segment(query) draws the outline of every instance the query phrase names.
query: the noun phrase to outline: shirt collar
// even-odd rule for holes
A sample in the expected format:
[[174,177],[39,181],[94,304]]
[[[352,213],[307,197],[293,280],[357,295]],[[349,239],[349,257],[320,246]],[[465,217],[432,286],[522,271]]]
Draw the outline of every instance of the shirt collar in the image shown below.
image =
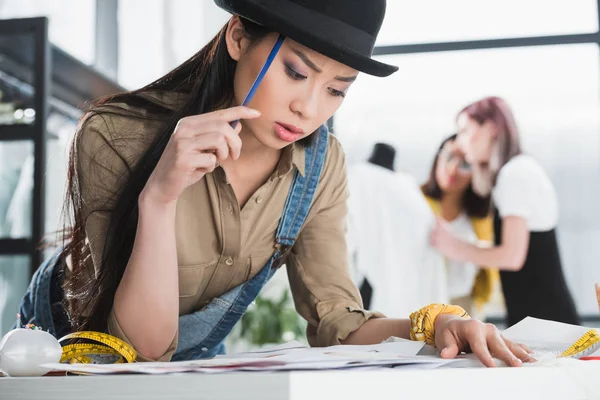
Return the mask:
[[292,171],[294,166],[303,177],[305,173],[305,151],[304,144],[297,142],[292,143],[284,148],[282,153],[281,158],[277,167],[275,175],[280,178],[286,175]]

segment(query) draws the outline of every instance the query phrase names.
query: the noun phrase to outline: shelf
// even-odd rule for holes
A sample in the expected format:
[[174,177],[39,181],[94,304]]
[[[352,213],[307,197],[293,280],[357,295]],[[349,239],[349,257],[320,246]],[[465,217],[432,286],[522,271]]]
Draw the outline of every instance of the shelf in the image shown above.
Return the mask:
[[0,125],[0,142],[5,141],[33,140],[35,137],[35,129],[33,125],[18,124],[10,125]]
[[[82,107],[92,99],[124,91],[125,89],[90,66],[85,64],[54,45],[50,44],[51,74],[50,96],[76,107]],[[34,25],[35,19],[15,19],[0,21],[0,70],[28,84],[33,86],[35,49],[35,42],[33,33],[27,33],[27,28]],[[10,27],[20,29],[17,31],[11,30]]]
[[33,250],[31,239],[0,239],[0,256],[7,255],[30,255]]

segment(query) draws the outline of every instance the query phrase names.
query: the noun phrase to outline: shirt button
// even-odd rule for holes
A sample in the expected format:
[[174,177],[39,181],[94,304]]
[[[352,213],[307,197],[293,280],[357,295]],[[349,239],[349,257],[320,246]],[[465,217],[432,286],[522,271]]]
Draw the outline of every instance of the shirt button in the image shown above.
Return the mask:
[[230,257],[229,257],[225,260],[225,264],[229,266],[233,265],[233,259]]
[[228,209],[229,213],[232,214],[234,213],[234,209],[233,204],[230,203]]
[[264,199],[260,196],[259,195],[256,199],[256,203],[260,204],[262,201]]
[[209,350],[205,347],[202,347],[201,350],[202,352],[206,352]]

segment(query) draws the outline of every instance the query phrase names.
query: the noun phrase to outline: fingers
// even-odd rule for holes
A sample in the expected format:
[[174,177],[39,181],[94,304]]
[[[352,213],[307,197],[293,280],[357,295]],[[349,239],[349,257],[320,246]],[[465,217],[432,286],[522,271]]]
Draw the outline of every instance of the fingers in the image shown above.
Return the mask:
[[223,134],[215,132],[216,133],[210,133],[181,142],[183,146],[190,146],[186,149],[191,152],[198,152],[203,153],[207,152],[216,154],[218,160],[224,160],[228,158],[230,153],[229,145],[227,140]]
[[229,133],[224,136],[228,146],[229,150],[229,154],[234,160],[238,159],[241,153],[242,146],[242,142],[239,136],[239,130],[241,130],[241,126],[239,123],[238,125],[233,133]]
[[525,346],[511,342],[503,337],[495,326],[491,324],[483,324],[482,322],[472,319],[467,320],[461,319],[450,321],[437,332],[436,337],[436,345],[441,351],[441,358],[452,358],[456,356],[460,350],[464,351],[469,348],[486,367],[495,367],[496,363],[494,357],[503,361],[506,365],[514,367],[521,366],[523,362],[534,362],[535,360],[531,355],[531,350]]
[[191,116],[182,119],[194,126],[198,126],[208,122],[215,121],[228,123],[236,120],[245,119],[254,119],[260,117],[261,113],[257,110],[241,106],[219,110],[209,113]]
[[443,348],[440,353],[441,357],[445,359],[451,359],[455,358],[458,354],[459,352],[459,348],[457,344],[456,343],[454,344],[450,344]]
[[472,340],[468,340],[472,351],[478,358],[486,367],[495,367],[496,364],[489,350],[485,335],[479,335]]
[[523,365],[521,359],[517,357],[509,347],[498,331],[494,326],[493,329],[489,328],[490,333],[488,337],[488,347],[493,355],[497,358],[503,361],[506,365],[516,367]]
[[215,154],[209,153],[199,153],[194,156],[191,165],[194,170],[199,170],[204,173],[208,172],[212,172],[215,168],[217,164],[217,158]]
[[238,159],[240,155],[242,146],[242,142],[238,135],[231,130],[223,133],[221,132],[215,132],[198,136],[194,138],[194,150],[197,151],[216,150],[218,159],[222,161],[229,157],[234,159]]
[[531,350],[528,346],[521,344],[515,344],[520,347],[524,350],[529,354],[533,354],[533,350]]
[[519,344],[513,342],[506,339],[502,338],[505,343],[513,354],[523,362],[528,363],[538,361],[530,355],[534,352],[526,346]]
[[436,218],[434,227],[433,228],[430,234],[430,243],[435,247],[439,242],[440,237],[442,228],[440,221]]
[[216,166],[218,160],[216,154],[212,153],[190,153],[186,154],[180,155],[174,160],[174,165],[179,172],[191,173],[199,169],[202,169],[208,171],[212,171]]
[[238,159],[240,155],[242,146],[242,142],[238,135],[234,134],[231,129],[231,132],[212,132],[188,138],[179,138],[177,141],[177,153],[194,152],[212,152],[217,156],[218,160],[222,161],[230,157],[234,159]]
[[[233,129],[229,123],[214,116],[220,112],[215,112],[212,119],[208,120],[204,118],[206,115],[187,117],[180,120],[173,134],[173,140],[179,142],[179,146],[178,151],[184,151],[191,146],[197,151],[211,150],[217,154],[218,159],[222,161],[228,157],[238,159],[241,152],[242,143],[239,134],[241,130],[241,125],[239,124]],[[229,115],[229,109],[222,110],[220,115],[227,117]],[[249,110],[244,107],[240,108],[238,106],[238,111],[244,110],[245,111]],[[189,139],[194,139],[191,145]]]
[[436,347],[441,350],[440,353],[441,357],[445,359],[449,359],[453,358],[457,356],[459,352],[459,348],[457,340],[450,329],[444,329],[441,333],[437,334],[435,338],[436,342]]

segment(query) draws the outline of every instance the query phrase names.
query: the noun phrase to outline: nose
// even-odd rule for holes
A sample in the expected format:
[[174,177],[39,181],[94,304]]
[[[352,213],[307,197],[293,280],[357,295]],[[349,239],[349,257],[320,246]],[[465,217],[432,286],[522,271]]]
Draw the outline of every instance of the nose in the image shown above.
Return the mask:
[[448,175],[451,176],[455,176],[457,175],[459,163],[455,160],[451,161],[450,161],[447,166]]
[[317,91],[312,89],[309,89],[290,103],[290,108],[292,112],[304,119],[311,119],[316,117],[318,112],[318,105],[319,101]]

